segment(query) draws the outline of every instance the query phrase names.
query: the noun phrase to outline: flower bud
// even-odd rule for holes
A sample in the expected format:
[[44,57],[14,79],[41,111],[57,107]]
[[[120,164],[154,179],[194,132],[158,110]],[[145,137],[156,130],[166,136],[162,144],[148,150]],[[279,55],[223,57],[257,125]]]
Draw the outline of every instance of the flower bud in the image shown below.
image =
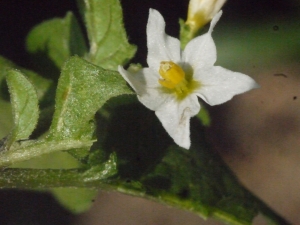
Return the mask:
[[226,1],[227,0],[190,0],[188,10],[188,17],[186,23],[190,28],[191,32],[195,34],[195,33],[205,25],[211,21],[213,17],[217,14]]

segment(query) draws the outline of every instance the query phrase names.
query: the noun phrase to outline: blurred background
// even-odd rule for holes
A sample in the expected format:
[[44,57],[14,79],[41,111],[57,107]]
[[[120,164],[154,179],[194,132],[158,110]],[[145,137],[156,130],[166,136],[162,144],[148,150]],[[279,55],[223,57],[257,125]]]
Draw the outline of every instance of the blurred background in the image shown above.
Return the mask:
[[[213,34],[217,46],[218,54],[217,64],[234,71],[238,71],[252,76],[261,86],[261,88],[236,97],[231,101],[220,106],[208,107],[212,118],[212,125],[208,130],[207,137],[242,183],[277,212],[293,224],[300,224],[300,75],[300,0],[272,0],[250,1],[228,0],[223,9],[224,13]],[[129,224],[166,225],[223,224],[213,220],[206,221],[191,213],[167,207],[150,201],[116,193],[100,192],[91,209],[80,215],[74,215],[66,210],[48,193],[14,190],[0,190],[0,224],[18,225],[29,224],[65,224],[88,225]],[[74,0],[48,0],[44,1],[32,0],[18,1],[0,1],[0,54],[24,67],[30,68],[31,65],[25,50],[24,41],[27,34],[33,26],[45,20],[55,17],[63,17],[69,9],[79,15]],[[154,8],[160,11],[167,23],[166,33],[178,38],[179,31],[178,18],[186,18],[188,0],[122,0],[125,22],[130,42],[138,46],[138,51],[133,61],[146,65],[146,39],[145,32],[149,8]],[[255,218],[254,224],[266,224],[262,217]]]

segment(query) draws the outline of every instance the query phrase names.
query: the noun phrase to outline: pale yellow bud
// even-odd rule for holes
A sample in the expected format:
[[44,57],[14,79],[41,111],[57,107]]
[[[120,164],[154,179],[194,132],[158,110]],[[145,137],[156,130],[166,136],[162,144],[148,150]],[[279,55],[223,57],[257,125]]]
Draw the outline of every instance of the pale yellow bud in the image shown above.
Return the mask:
[[188,17],[186,23],[190,28],[192,33],[195,33],[200,29],[206,24],[210,22],[212,19],[219,11],[222,7],[226,1],[227,0],[190,0],[188,10]]

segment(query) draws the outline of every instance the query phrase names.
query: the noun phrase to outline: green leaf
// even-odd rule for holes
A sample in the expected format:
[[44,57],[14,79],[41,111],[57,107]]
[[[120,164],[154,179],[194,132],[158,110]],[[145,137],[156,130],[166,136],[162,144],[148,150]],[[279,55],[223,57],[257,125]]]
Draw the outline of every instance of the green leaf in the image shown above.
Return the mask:
[[33,85],[35,87],[39,101],[41,107],[51,104],[54,100],[54,85],[52,81],[44,78],[40,76],[32,71],[23,68],[17,65],[1,56],[0,57],[0,84],[1,88],[0,93],[0,137],[6,136],[13,127],[13,123],[11,109],[11,105],[9,102],[9,95],[5,78],[10,70],[17,69],[23,73]]
[[78,214],[83,212],[87,210],[92,206],[93,202],[96,197],[98,190],[93,189],[79,188],[53,188],[55,189],[51,189],[51,191],[55,198],[67,209],[73,213]]
[[[92,139],[95,130],[94,119],[95,114],[103,105],[106,101],[113,97],[124,94],[132,94],[132,91],[128,87],[122,77],[117,72],[105,70],[90,63],[78,57],[73,57],[64,65],[58,84],[56,96],[56,107],[48,138],[57,140],[70,139],[80,140],[81,139],[88,140]],[[86,150],[80,153],[80,158],[85,157]]]
[[27,38],[26,45],[27,49],[30,53],[34,55],[38,63],[40,63],[39,67],[44,73],[46,69],[58,72],[57,68],[60,69],[65,61],[71,56],[76,55],[82,56],[87,53],[87,49],[84,37],[82,33],[79,25],[76,19],[72,13],[68,12],[65,18],[55,18],[44,22],[38,25],[32,29]]
[[[13,127],[13,122],[11,110],[11,104],[2,100],[0,100],[0,138],[1,138],[8,134],[10,129]],[[1,147],[1,140],[0,142],[0,149]]]
[[181,206],[183,208],[189,208],[198,213],[205,218],[212,217],[221,218],[230,222],[238,224],[251,224],[252,219],[257,215],[259,208],[252,195],[243,189],[236,181],[234,177],[220,161],[220,159],[203,146],[199,148],[193,148],[188,151],[184,151],[177,147],[171,147],[166,154],[159,165],[157,165],[153,172],[143,178],[144,182],[147,186],[148,190],[153,195],[159,197],[172,204]]
[[250,225],[255,216],[261,213],[265,215],[278,225],[288,224],[282,219],[266,207],[267,206],[244,188],[241,185],[216,152],[207,144],[204,129],[196,118],[192,119],[191,123],[192,130],[191,132],[192,146],[190,150],[186,150],[177,146],[173,146],[173,142],[163,129],[154,114],[150,111],[139,105],[131,104],[133,105],[122,106],[112,114],[107,137],[104,143],[108,152],[114,152],[117,156],[117,165],[118,173],[114,179],[109,180],[110,184],[117,184],[118,190],[128,194],[134,194],[141,197],[150,198],[160,202],[187,210],[193,211],[204,218],[212,217],[226,222],[230,224]]
[[[30,70],[26,69],[23,68],[4,58],[4,57],[0,56],[0,82],[3,82],[4,78],[7,76],[7,72],[11,70],[12,69],[16,69],[22,72],[34,86],[36,90],[37,95],[41,105],[47,105],[51,102],[53,102],[54,97],[52,93],[53,93],[54,85],[53,81],[50,80],[42,77],[36,73]],[[4,89],[3,87],[0,93],[0,96],[5,99],[7,97]]]
[[10,146],[15,140],[27,139],[31,134],[36,126],[38,119],[39,114],[38,101],[37,95],[35,90],[33,86],[24,75],[20,72],[16,70],[11,70],[7,73],[7,77],[6,77],[9,90],[11,97],[12,110],[13,114],[14,126],[12,131],[7,142],[7,146],[8,150]]
[[87,29],[88,37],[90,45],[90,50],[88,60],[95,64],[107,69],[112,69],[116,70],[118,65],[123,65],[129,61],[134,56],[136,49],[136,47],[128,43],[122,19],[122,9],[119,0],[78,0],[78,5],[82,12]]

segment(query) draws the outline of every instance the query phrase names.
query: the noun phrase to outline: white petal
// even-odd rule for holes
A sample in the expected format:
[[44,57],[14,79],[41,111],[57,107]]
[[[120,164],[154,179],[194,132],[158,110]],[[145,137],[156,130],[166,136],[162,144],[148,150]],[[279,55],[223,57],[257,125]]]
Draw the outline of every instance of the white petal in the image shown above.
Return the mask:
[[158,81],[159,77],[159,75],[153,72],[151,69],[147,68],[142,69],[135,73],[132,73],[127,71],[121,66],[119,66],[118,69],[119,72],[122,76],[130,85],[135,91],[137,93],[139,101],[143,104],[148,108],[152,110],[156,110],[161,105],[165,102],[168,95],[162,92],[161,86]]
[[166,130],[168,134],[172,137],[175,143],[184,148],[189,149],[190,145],[190,118],[198,113],[200,109],[200,105],[196,95],[191,95],[179,102],[174,98],[169,100],[163,105],[159,108],[155,112],[157,116]]
[[194,92],[210,105],[218,105],[230,100],[234,96],[245,92],[255,88],[258,88],[259,86],[252,78],[242,73],[234,72],[218,66],[207,69],[199,70],[194,72],[194,79],[200,81],[201,85],[199,89]]
[[121,66],[119,66],[118,69],[119,72],[122,76],[138,94],[142,94],[146,91],[145,88],[146,87],[155,87],[159,86],[159,81],[158,83],[159,75],[157,74],[152,72],[152,70],[148,68],[144,68],[134,73],[127,71]]
[[195,70],[207,66],[213,66],[216,61],[217,55],[216,51],[216,47],[211,35],[213,29],[220,18],[222,14],[221,10],[213,19],[211,22],[209,31],[205,34],[191,40],[187,45],[184,50],[183,55],[183,61],[187,63]]
[[216,61],[217,54],[216,53],[216,47],[213,40],[211,36],[211,34],[207,33],[205,34],[193,39],[189,42],[184,50],[183,55],[183,60],[184,62],[189,64],[193,69],[194,70],[207,66],[213,66]]
[[142,95],[138,95],[138,98],[141,103],[145,105],[149,109],[154,111],[161,107],[162,105],[167,104],[171,96],[170,94],[163,93],[161,90],[161,88],[148,88],[146,93]]
[[222,14],[223,13],[221,9],[213,18],[210,24],[210,27],[208,33],[209,33],[211,34],[215,26],[219,20],[222,15]]
[[149,17],[147,27],[147,43],[148,51],[147,62],[149,67],[158,72],[161,61],[172,61],[176,63],[180,62],[180,44],[179,40],[170,36],[165,33],[165,22],[163,18],[159,12],[153,9],[149,9]]

